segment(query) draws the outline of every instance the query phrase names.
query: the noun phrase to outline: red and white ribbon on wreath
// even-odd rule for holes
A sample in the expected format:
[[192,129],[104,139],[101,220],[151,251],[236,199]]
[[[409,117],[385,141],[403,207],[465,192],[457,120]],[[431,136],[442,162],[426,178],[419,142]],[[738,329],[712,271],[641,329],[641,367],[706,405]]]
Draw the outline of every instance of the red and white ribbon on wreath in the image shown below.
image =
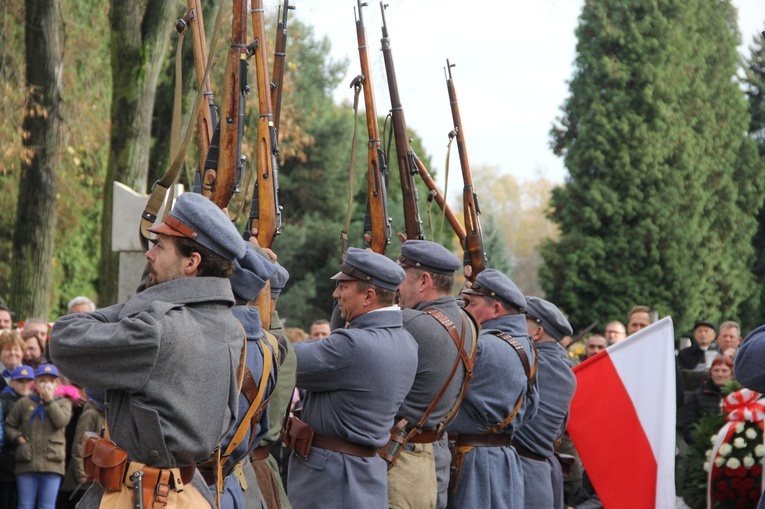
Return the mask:
[[[761,394],[744,388],[725,397],[723,401],[723,411],[726,415],[727,421],[717,434],[713,446],[710,460],[710,466],[707,478],[707,508],[712,509],[711,489],[713,472],[722,467],[717,467],[715,461],[721,446],[729,441],[735,431],[736,425],[741,422],[747,422],[758,423],[761,430],[765,424],[765,402]],[[765,486],[765,469],[763,469],[761,486]]]

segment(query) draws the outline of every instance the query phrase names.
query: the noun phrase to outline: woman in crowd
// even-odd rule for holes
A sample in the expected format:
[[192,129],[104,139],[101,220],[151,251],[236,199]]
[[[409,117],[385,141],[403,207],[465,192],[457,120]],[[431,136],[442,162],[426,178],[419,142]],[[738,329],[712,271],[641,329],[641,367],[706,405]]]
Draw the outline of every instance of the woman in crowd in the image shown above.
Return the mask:
[[57,368],[50,364],[43,364],[35,370],[34,386],[36,392],[20,399],[13,407],[5,422],[5,432],[10,442],[16,445],[15,462],[15,470],[18,493],[18,509],[54,509],[58,491],[65,469],[65,428],[71,417],[71,402],[65,397],[53,397],[59,385],[59,376]]
[[700,387],[693,392],[686,400],[678,420],[678,426],[682,431],[686,442],[692,443],[691,434],[694,424],[704,416],[722,413],[722,405],[723,395],[721,391],[722,387],[733,378],[733,360],[723,356],[717,356],[712,362],[708,376],[703,379]]

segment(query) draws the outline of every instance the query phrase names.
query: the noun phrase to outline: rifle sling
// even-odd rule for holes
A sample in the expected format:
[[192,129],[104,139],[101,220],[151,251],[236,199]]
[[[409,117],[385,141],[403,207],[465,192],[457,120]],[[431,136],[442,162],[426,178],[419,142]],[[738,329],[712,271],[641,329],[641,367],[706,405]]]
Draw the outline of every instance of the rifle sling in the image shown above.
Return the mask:
[[[519,341],[505,332],[499,331],[492,331],[490,332],[510,345],[518,355],[523,366],[527,379],[527,391],[531,391],[535,383],[538,363],[538,356],[535,355],[533,367],[530,366],[528,356]],[[518,398],[512,411],[502,422],[497,424],[484,433],[491,434],[496,433],[507,426],[513,421],[520,409],[525,398],[525,393],[522,393]]]
[[[177,178],[185,159],[185,155],[192,138],[194,124],[199,113],[204,95],[204,83],[209,75],[213,58],[209,58],[207,64],[204,76],[198,88],[189,122],[180,147],[171,165],[163,177],[154,184],[146,206],[141,216],[139,232],[139,240],[144,250],[148,250],[148,242],[150,235],[148,228],[152,227],[157,218],[157,214],[165,200],[168,190],[173,184]],[[219,9],[216,17],[210,49],[210,54],[214,53],[221,22],[223,9]]]
[[341,265],[344,261],[349,244],[348,237],[351,220],[353,204],[353,199],[356,177],[357,155],[357,138],[358,116],[358,106],[361,89],[361,85],[354,82],[354,125],[350,163],[349,176],[349,192],[345,223],[343,228],[340,233],[341,247]]

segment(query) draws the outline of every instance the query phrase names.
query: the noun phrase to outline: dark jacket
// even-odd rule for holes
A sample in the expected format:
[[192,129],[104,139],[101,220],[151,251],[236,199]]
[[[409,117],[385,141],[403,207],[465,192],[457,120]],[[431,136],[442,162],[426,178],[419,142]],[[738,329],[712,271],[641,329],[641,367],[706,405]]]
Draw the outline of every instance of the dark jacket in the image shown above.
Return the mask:
[[676,357],[681,368],[686,369],[693,370],[700,364],[705,363],[705,353],[695,342],[691,346],[680,351]]
[[686,442],[691,443],[691,434],[694,424],[703,417],[710,415],[721,414],[721,405],[723,397],[720,388],[715,385],[708,376],[702,380],[701,386],[687,397],[685,405],[680,412],[678,419],[678,427],[683,433]]
[[[0,454],[0,482],[11,482],[15,481],[15,471],[14,459],[16,447],[14,443],[10,442],[7,435],[5,435]],[[15,391],[8,385],[0,394],[0,407],[2,410],[3,422],[7,417],[15,404],[22,396]],[[3,380],[1,376],[0,380]]]

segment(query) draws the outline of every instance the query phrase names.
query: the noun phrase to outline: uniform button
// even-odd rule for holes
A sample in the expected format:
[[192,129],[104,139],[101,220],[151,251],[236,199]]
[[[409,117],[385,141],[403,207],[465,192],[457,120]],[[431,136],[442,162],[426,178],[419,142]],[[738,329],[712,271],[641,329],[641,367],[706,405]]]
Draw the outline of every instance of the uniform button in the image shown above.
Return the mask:
[[159,452],[156,450],[151,450],[149,453],[150,458],[153,459],[157,459],[159,456]]

